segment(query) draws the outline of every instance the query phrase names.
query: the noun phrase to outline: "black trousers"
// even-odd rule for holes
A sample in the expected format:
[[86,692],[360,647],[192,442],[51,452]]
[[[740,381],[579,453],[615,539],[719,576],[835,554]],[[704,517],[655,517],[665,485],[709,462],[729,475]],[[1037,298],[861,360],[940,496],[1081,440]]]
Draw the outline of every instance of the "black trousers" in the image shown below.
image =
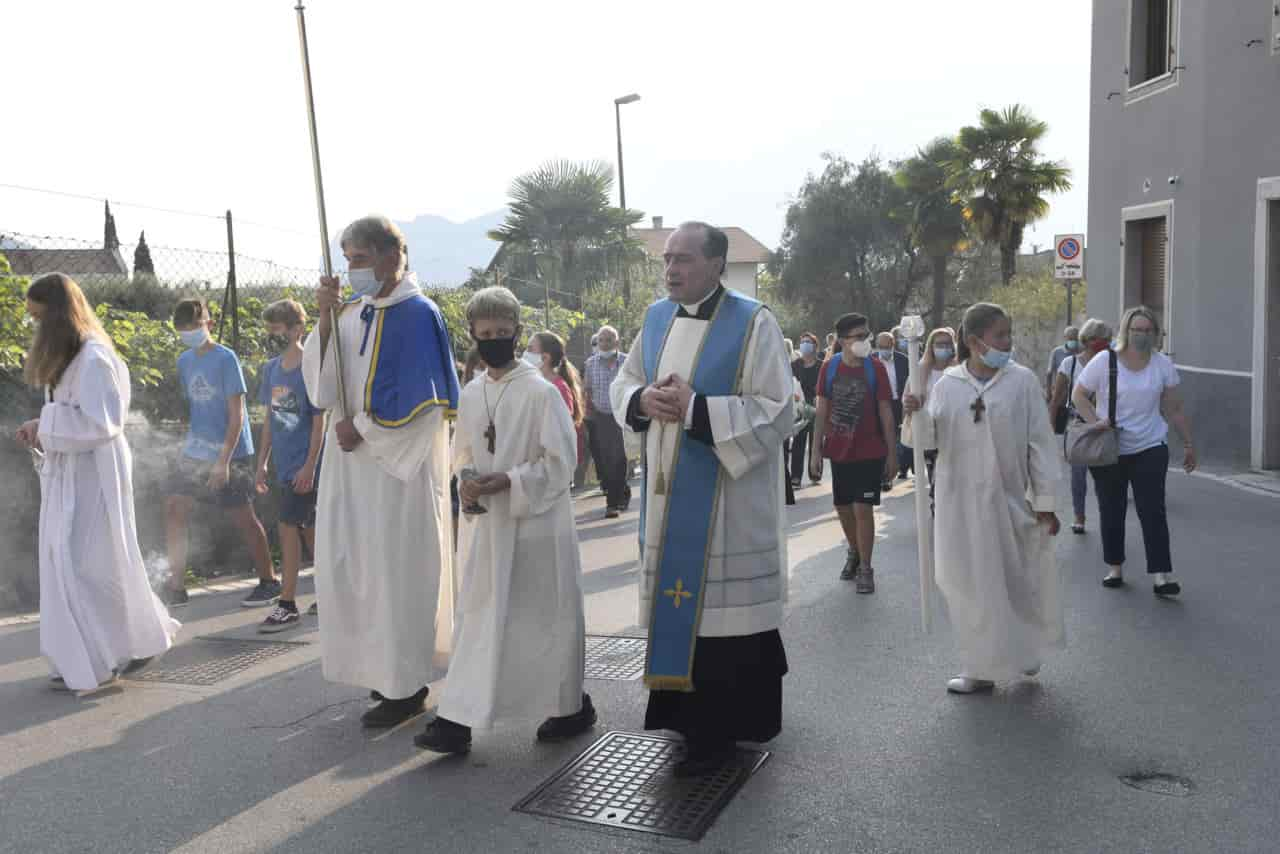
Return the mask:
[[622,430],[611,414],[595,413],[588,420],[588,433],[592,457],[609,507],[623,508],[629,504],[631,496],[625,445]]
[[801,482],[807,475],[808,469],[806,452],[812,436],[812,424],[809,424],[802,430],[791,436],[790,461],[789,473],[792,482]]
[[1168,446],[1162,444],[1138,453],[1120,456],[1118,462],[1112,466],[1091,467],[1098,502],[1105,563],[1117,567],[1125,562],[1125,528],[1129,488],[1132,484],[1134,502],[1142,528],[1148,573],[1172,573],[1169,531],[1166,510],[1166,483],[1169,460]]

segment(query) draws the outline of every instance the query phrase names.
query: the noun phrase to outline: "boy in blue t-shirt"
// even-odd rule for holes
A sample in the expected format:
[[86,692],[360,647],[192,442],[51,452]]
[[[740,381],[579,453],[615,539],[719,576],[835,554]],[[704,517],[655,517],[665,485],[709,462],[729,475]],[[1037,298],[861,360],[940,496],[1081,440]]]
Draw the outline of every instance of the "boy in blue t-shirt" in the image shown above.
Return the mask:
[[262,633],[274,633],[299,624],[299,615],[295,600],[303,539],[312,555],[315,547],[316,494],[317,472],[324,431],[324,415],[309,402],[301,368],[303,348],[300,342],[305,332],[306,316],[303,306],[295,300],[286,299],[270,304],[263,313],[272,348],[281,354],[266,363],[262,369],[259,398],[269,411],[260,433],[256,487],[258,494],[267,494],[267,464],[274,458],[277,485],[275,492],[279,513],[278,531],[280,540],[283,583],[278,603],[259,628]]
[[246,388],[239,360],[232,350],[214,342],[210,336],[211,316],[203,300],[188,299],[178,302],[173,315],[174,326],[186,349],[177,359],[182,392],[189,405],[190,423],[183,449],[172,465],[166,503],[166,535],[170,577],[164,599],[172,606],[186,603],[185,580],[188,520],[197,500],[224,508],[242,534],[259,576],[257,588],[241,603],[244,607],[268,606],[279,596],[280,586],[274,575],[266,534],[253,509],[253,448],[245,402]]

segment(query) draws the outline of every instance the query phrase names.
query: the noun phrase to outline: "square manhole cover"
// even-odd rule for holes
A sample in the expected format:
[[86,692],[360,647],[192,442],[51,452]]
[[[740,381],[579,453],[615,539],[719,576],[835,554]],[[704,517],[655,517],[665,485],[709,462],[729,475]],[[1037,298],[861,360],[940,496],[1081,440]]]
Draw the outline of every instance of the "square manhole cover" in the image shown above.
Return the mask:
[[173,648],[153,664],[127,677],[132,680],[206,686],[215,684],[274,657],[305,647],[306,643],[203,637],[198,637],[187,643]]
[[767,760],[769,752],[739,748],[735,756],[718,771],[698,778],[676,779],[672,767],[684,756],[683,742],[662,736],[611,731],[556,773],[514,807],[514,811],[698,841],[742,785]]
[[630,680],[638,679],[643,675],[646,663],[647,643],[645,638],[587,635],[586,640],[586,654],[585,677],[589,679]]

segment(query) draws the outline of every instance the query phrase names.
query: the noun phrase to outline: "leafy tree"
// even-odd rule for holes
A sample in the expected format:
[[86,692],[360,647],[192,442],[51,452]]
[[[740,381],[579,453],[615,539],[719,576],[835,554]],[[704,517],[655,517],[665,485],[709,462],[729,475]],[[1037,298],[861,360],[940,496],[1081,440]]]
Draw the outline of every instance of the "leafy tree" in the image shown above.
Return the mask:
[[1045,195],[1066,191],[1071,187],[1071,170],[1064,163],[1047,160],[1041,156],[1039,145],[1048,130],[1048,123],[1038,120],[1022,105],[1014,105],[1002,111],[987,109],[981,111],[978,125],[963,127],[957,135],[955,156],[947,162],[948,184],[965,206],[966,215],[983,241],[1000,247],[1002,280],[1007,285],[1016,273],[1016,260],[1026,226],[1046,216],[1050,207]]
[[[1008,311],[1013,322],[1014,344],[1018,361],[1043,376],[1047,370],[1049,353],[1060,343],[1061,331],[1066,324],[1066,291],[1062,281],[1053,278],[1051,270],[1033,275],[1019,274],[1007,284],[998,285],[983,296],[984,300],[999,304]],[[1084,307],[1087,297],[1087,289],[1083,281],[1074,284],[1074,305]],[[1081,318],[1075,317],[1071,321],[1078,324]]]
[[901,162],[895,175],[895,182],[904,191],[903,207],[900,214],[908,226],[912,240],[929,261],[932,279],[931,308],[928,316],[931,326],[945,325],[948,276],[948,265],[955,252],[966,243],[967,229],[964,205],[957,201],[947,183],[946,164],[961,156],[959,146],[951,139],[939,137],[911,157]]
[[923,267],[908,226],[896,212],[904,207],[905,193],[876,155],[856,165],[844,158],[830,153],[822,155],[827,164],[820,175],[809,175],[787,213],[781,246],[769,267],[780,279],[783,298],[808,307],[815,325],[826,329],[838,315],[855,310],[868,315],[874,328],[887,328],[894,324],[911,301]]
[[535,280],[549,276],[552,289],[579,297],[589,285],[607,279],[611,268],[620,273],[620,264],[635,262],[636,245],[622,238],[625,229],[644,217],[640,211],[624,211],[609,204],[614,180],[611,167],[600,161],[581,163],[555,159],[516,179],[510,187],[509,212],[503,224],[489,233],[489,237],[503,244],[495,264],[512,276]]

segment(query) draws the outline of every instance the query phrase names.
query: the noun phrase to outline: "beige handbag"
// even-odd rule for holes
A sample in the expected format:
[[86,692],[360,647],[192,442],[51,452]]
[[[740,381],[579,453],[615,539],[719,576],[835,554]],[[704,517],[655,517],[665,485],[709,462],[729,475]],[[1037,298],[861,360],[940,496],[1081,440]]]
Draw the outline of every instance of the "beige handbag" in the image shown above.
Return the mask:
[[1097,428],[1077,418],[1068,426],[1064,439],[1064,450],[1068,462],[1073,465],[1083,465],[1093,467],[1115,465],[1118,461],[1119,454],[1118,441],[1118,431],[1115,425],[1116,413],[1116,394],[1118,366],[1116,352],[1108,349],[1109,365],[1108,428]]

